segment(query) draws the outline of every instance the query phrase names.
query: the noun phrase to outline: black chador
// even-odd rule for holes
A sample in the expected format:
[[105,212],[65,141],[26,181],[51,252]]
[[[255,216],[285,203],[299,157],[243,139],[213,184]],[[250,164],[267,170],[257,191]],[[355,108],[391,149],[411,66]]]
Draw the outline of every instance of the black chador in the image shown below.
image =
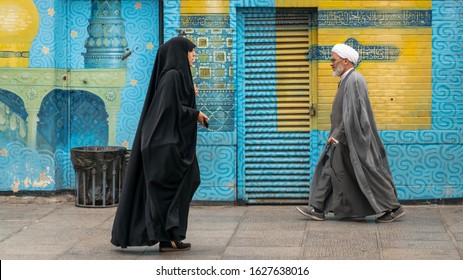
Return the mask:
[[192,42],[182,37],[176,37],[161,46],[158,51],[145,101],[135,137],[118,207],[113,226],[111,243],[122,248],[130,246],[152,245],[162,241],[177,241],[184,240],[186,235],[190,202],[200,182],[200,177],[196,154],[197,130],[197,120],[199,112],[196,108],[194,88],[187,53],[193,50],[195,46]]

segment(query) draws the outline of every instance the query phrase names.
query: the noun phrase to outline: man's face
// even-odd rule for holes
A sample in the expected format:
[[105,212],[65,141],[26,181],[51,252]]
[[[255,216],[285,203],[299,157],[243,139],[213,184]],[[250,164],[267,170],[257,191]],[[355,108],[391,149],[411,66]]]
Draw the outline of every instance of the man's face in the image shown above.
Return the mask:
[[193,64],[195,60],[196,53],[194,49],[193,50],[188,52],[188,56],[189,66],[191,67]]
[[336,77],[340,77],[344,73],[345,67],[344,60],[345,60],[335,53],[333,53],[330,65],[332,69],[333,70],[332,75]]

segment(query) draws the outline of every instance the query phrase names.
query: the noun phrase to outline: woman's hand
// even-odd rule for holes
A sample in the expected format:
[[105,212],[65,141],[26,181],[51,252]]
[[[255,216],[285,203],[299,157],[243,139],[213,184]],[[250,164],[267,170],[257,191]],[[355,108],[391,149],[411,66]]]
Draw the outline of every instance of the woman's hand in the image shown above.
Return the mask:
[[205,122],[203,121],[207,120],[205,121],[209,121],[209,117],[205,115],[205,114],[200,111],[198,115],[198,118],[197,119],[200,124],[205,127],[206,127]]
[[196,96],[199,96],[199,90],[197,86],[195,84],[194,87],[194,91]]

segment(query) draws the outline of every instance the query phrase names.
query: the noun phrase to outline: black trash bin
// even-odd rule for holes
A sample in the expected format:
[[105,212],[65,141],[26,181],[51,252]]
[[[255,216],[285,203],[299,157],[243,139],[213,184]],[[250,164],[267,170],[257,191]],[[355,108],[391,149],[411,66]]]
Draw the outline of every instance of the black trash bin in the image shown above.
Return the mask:
[[111,146],[87,146],[85,147],[76,147],[71,149],[71,160],[75,171],[76,193],[76,206],[87,207],[105,207],[116,206],[119,201],[119,197],[122,186],[123,179],[127,163],[126,158],[127,149],[125,147]]

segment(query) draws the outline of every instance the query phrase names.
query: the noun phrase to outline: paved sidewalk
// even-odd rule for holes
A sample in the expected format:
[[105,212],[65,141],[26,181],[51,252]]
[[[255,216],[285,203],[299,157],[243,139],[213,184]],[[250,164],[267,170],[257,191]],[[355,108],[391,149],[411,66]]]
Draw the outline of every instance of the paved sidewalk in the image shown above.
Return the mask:
[[7,260],[42,259],[49,260],[71,259],[76,260],[106,260],[110,259],[131,260],[196,260],[213,259],[217,260],[274,259],[333,259],[342,260],[359,259],[368,260],[391,259],[425,259],[436,260],[463,259],[463,205],[444,206],[438,205],[404,206],[408,214],[399,221],[389,224],[376,224],[373,218],[361,220],[336,220],[330,214],[325,222],[310,221],[296,211],[295,206],[192,206],[186,242],[192,242],[192,250],[187,252],[159,253],[157,245],[152,247],[130,247],[124,250],[113,246],[109,243],[112,224],[116,208],[86,208],[76,207],[72,198],[64,196],[51,198],[13,197],[0,196],[0,259]]

